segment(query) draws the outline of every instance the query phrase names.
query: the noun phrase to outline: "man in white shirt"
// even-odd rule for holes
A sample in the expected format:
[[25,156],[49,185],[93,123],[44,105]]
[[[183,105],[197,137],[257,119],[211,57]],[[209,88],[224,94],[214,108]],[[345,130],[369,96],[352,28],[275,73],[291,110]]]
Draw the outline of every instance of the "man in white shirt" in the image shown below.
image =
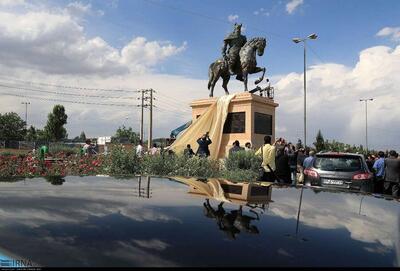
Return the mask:
[[150,154],[153,156],[159,153],[159,151],[156,144],[154,143],[152,148],[150,150]]
[[143,155],[143,148],[142,144],[143,144],[141,140],[140,141],[136,148],[136,154],[138,157],[142,157]]
[[264,169],[264,176],[262,177],[262,181],[267,181],[272,182],[275,180],[275,176],[273,172],[271,172],[270,167],[274,172],[276,168],[275,163],[275,146],[271,144],[271,137],[269,136],[265,136],[264,139],[264,145],[260,147],[260,149],[254,154],[259,155],[261,155],[262,159],[262,165],[261,165]]

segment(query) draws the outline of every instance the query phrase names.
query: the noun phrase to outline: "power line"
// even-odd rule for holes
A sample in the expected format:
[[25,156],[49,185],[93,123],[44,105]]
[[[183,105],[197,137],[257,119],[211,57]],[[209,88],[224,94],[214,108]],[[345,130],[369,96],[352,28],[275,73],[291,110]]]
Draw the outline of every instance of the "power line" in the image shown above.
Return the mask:
[[[221,23],[232,25],[232,23],[221,19],[206,15],[196,12],[189,10],[184,9],[173,6],[171,6],[152,1],[153,0],[142,0],[150,4],[161,7],[166,8],[173,10],[183,12],[192,15],[200,17]],[[291,38],[289,38],[276,33],[268,32],[265,31],[261,29],[251,26],[248,25],[247,28],[259,31],[269,35],[272,35],[280,38],[289,39]]]
[[18,86],[13,86],[5,85],[0,83],[0,87],[12,89],[16,89],[30,91],[36,92],[53,94],[69,96],[82,97],[98,98],[109,99],[122,99],[120,98],[129,99],[136,99],[135,97],[131,97],[117,96],[119,97],[114,96],[94,95],[80,94],[68,93],[55,91],[51,91],[40,89],[34,89]]
[[318,59],[324,64],[326,64],[326,61],[323,60],[309,44],[307,44],[307,46]]
[[166,107],[172,110],[180,111],[181,112],[185,113],[189,113],[192,111],[186,108],[183,108],[181,104],[177,105],[178,104],[172,104],[167,101],[163,100],[156,100],[162,104],[158,106],[165,107]]
[[0,76],[0,78],[4,78],[1,80],[20,82],[33,85],[38,85],[50,87],[64,88],[69,89],[83,90],[90,91],[100,91],[119,92],[125,92],[135,93],[139,92],[136,90],[116,89],[93,88],[85,87],[81,87],[64,85],[47,83],[42,83],[29,81],[13,78],[9,78],[2,76]]
[[187,105],[189,103],[188,101],[178,100],[176,98],[172,98],[159,92],[158,95],[160,96],[164,99],[165,99],[171,103],[180,105],[185,104]]
[[86,102],[76,101],[64,100],[60,99],[46,98],[34,96],[22,95],[11,93],[4,92],[0,92],[0,95],[10,96],[28,98],[41,100],[50,101],[61,102],[68,103],[81,104],[94,105],[109,106],[128,107],[137,107],[137,105],[119,104],[110,104],[104,103]]

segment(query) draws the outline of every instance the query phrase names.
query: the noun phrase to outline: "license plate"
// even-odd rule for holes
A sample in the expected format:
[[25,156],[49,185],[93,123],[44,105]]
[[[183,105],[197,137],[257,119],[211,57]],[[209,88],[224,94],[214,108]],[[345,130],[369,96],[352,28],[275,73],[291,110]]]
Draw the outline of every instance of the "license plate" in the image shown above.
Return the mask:
[[336,185],[343,185],[344,183],[344,181],[340,180],[335,180],[325,179],[327,180],[323,180],[324,185],[325,184]]

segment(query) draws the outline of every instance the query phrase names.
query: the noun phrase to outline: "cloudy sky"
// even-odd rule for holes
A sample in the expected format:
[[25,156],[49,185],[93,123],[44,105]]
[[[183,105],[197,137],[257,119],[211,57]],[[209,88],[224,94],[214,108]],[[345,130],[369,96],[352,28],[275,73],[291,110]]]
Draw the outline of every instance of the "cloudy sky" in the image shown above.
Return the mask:
[[[48,113],[56,103],[64,104],[69,117],[67,127],[70,138],[76,136],[83,130],[91,137],[110,135],[122,124],[139,130],[138,88],[152,88],[156,90],[154,136],[167,137],[170,131],[191,119],[189,102],[194,99],[207,97],[207,72],[209,64],[219,57],[223,38],[231,29],[234,22],[242,23],[247,37],[263,36],[267,38],[267,46],[264,56],[258,59],[259,65],[267,67],[267,74],[275,88],[275,99],[280,105],[277,111],[277,135],[295,141],[303,135],[303,55],[302,46],[291,41],[292,37],[303,37],[315,32],[320,37],[308,43],[308,142],[312,142],[319,128],[327,139],[335,139],[352,144],[365,144],[365,109],[359,98],[375,98],[368,106],[369,146],[376,149],[400,149],[398,138],[400,113],[398,84],[400,86],[400,2],[395,0],[380,1],[344,0],[320,1],[308,0],[252,1],[248,3],[243,1],[123,0],[42,1],[0,0],[0,113],[14,111],[24,117],[25,107],[22,102],[29,101],[28,124],[41,128],[45,125]],[[242,92],[242,85],[232,80],[230,87],[231,92]],[[219,82],[215,95],[224,95]]]

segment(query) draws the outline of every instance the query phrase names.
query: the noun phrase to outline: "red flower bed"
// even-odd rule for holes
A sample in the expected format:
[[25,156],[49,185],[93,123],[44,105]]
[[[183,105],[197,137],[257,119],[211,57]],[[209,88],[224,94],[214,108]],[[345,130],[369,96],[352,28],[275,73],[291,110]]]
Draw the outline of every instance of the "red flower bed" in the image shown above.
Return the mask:
[[94,175],[104,173],[103,167],[105,159],[102,155],[94,156],[86,156],[68,155],[62,152],[60,152],[52,156],[48,156],[43,160],[41,160],[36,157],[29,154],[17,156],[13,155],[0,156],[0,176],[4,177],[11,176],[23,176],[27,177],[34,176],[55,176],[78,175]]

